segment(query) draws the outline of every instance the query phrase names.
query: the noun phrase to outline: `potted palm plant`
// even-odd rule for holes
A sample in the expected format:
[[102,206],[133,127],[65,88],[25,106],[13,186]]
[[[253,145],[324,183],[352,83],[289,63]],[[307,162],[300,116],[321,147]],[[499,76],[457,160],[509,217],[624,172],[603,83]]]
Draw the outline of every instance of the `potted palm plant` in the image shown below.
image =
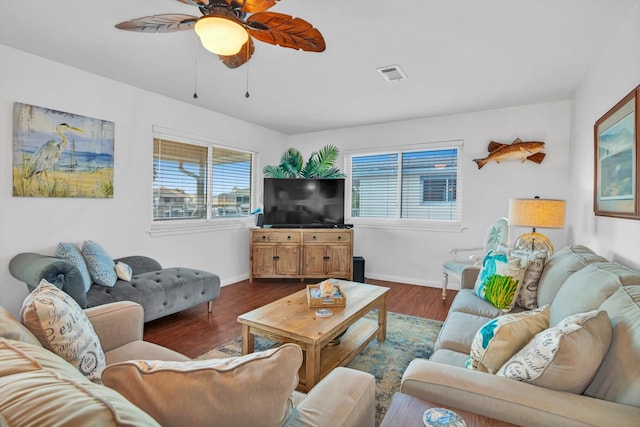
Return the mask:
[[296,149],[290,148],[282,154],[279,165],[268,165],[263,168],[264,175],[268,178],[342,178],[345,176],[335,165],[339,152],[338,148],[330,144],[328,144],[318,151],[312,153],[305,164],[302,154]]

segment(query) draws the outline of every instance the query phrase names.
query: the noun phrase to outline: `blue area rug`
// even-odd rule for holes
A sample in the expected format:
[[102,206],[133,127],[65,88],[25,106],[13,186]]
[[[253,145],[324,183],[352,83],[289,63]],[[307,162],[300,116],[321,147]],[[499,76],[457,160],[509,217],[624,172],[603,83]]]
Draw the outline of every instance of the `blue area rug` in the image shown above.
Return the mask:
[[[393,394],[398,391],[403,373],[411,360],[418,358],[429,358],[443,322],[398,313],[388,312],[386,341],[380,343],[375,339],[357,356],[347,366],[351,368],[370,373],[376,377],[376,420],[379,425],[391,401]],[[197,359],[220,358],[241,355],[241,337],[239,336],[212,350]],[[272,347],[278,344],[261,337],[255,337],[255,351],[261,351]],[[373,312],[365,316],[377,319],[377,314]]]

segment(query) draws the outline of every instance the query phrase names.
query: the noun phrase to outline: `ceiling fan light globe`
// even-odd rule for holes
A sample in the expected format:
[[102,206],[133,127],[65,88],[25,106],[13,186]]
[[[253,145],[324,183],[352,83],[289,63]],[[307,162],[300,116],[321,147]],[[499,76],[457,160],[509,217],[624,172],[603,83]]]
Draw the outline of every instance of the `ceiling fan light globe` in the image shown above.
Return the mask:
[[244,27],[237,21],[231,18],[223,16],[204,16],[197,21],[194,28],[204,48],[211,52],[219,55],[228,56],[237,54],[248,39],[248,33]]

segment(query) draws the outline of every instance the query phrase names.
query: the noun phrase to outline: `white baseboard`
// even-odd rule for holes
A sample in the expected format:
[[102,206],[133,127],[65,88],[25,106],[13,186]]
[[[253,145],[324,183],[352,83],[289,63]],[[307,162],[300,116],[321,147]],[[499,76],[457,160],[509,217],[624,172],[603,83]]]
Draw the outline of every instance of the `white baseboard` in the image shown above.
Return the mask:
[[223,279],[221,277],[221,287],[222,287],[236,283],[242,281],[249,279],[249,273]]
[[[442,284],[440,281],[419,281],[413,278],[378,274],[365,274],[365,279],[368,278],[376,280],[380,280],[428,287],[437,288],[441,288]],[[229,278],[221,279],[221,285],[222,287],[246,280],[250,277],[247,273]],[[460,283],[453,283],[450,281],[447,289],[456,290],[460,290]]]

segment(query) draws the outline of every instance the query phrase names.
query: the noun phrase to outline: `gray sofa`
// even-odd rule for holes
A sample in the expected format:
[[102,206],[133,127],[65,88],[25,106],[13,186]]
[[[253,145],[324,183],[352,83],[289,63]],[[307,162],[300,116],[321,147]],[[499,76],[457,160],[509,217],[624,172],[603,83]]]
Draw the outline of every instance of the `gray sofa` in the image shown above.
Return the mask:
[[[462,276],[462,288],[455,298],[439,336],[431,360],[417,359],[412,361],[403,375],[401,391],[418,398],[476,413],[519,425],[536,426],[640,426],[640,272],[609,261],[583,246],[570,246],[559,251],[546,261],[539,281],[537,298],[538,306],[550,305],[550,326],[554,326],[566,316],[598,309],[606,311],[612,327],[611,342],[601,364],[582,394],[560,391],[483,372],[466,369],[465,364],[469,358],[472,342],[477,331],[491,319],[504,313],[476,296],[472,290],[479,270],[476,266],[465,269]],[[581,364],[581,354],[575,354],[575,364]]]
[[69,262],[59,258],[35,253],[22,253],[17,255],[10,261],[9,270],[14,277],[26,283],[29,291],[33,290],[44,278],[73,297],[83,309],[120,301],[133,301],[143,306],[145,323],[183,310],[207,302],[211,312],[211,302],[218,298],[220,290],[220,278],[215,274],[199,270],[179,267],[173,268],[164,268],[155,260],[149,257],[137,255],[116,259],[115,262],[123,262],[132,268],[133,274],[130,282],[118,279],[114,287],[103,286],[93,283],[86,294],[78,269]]

